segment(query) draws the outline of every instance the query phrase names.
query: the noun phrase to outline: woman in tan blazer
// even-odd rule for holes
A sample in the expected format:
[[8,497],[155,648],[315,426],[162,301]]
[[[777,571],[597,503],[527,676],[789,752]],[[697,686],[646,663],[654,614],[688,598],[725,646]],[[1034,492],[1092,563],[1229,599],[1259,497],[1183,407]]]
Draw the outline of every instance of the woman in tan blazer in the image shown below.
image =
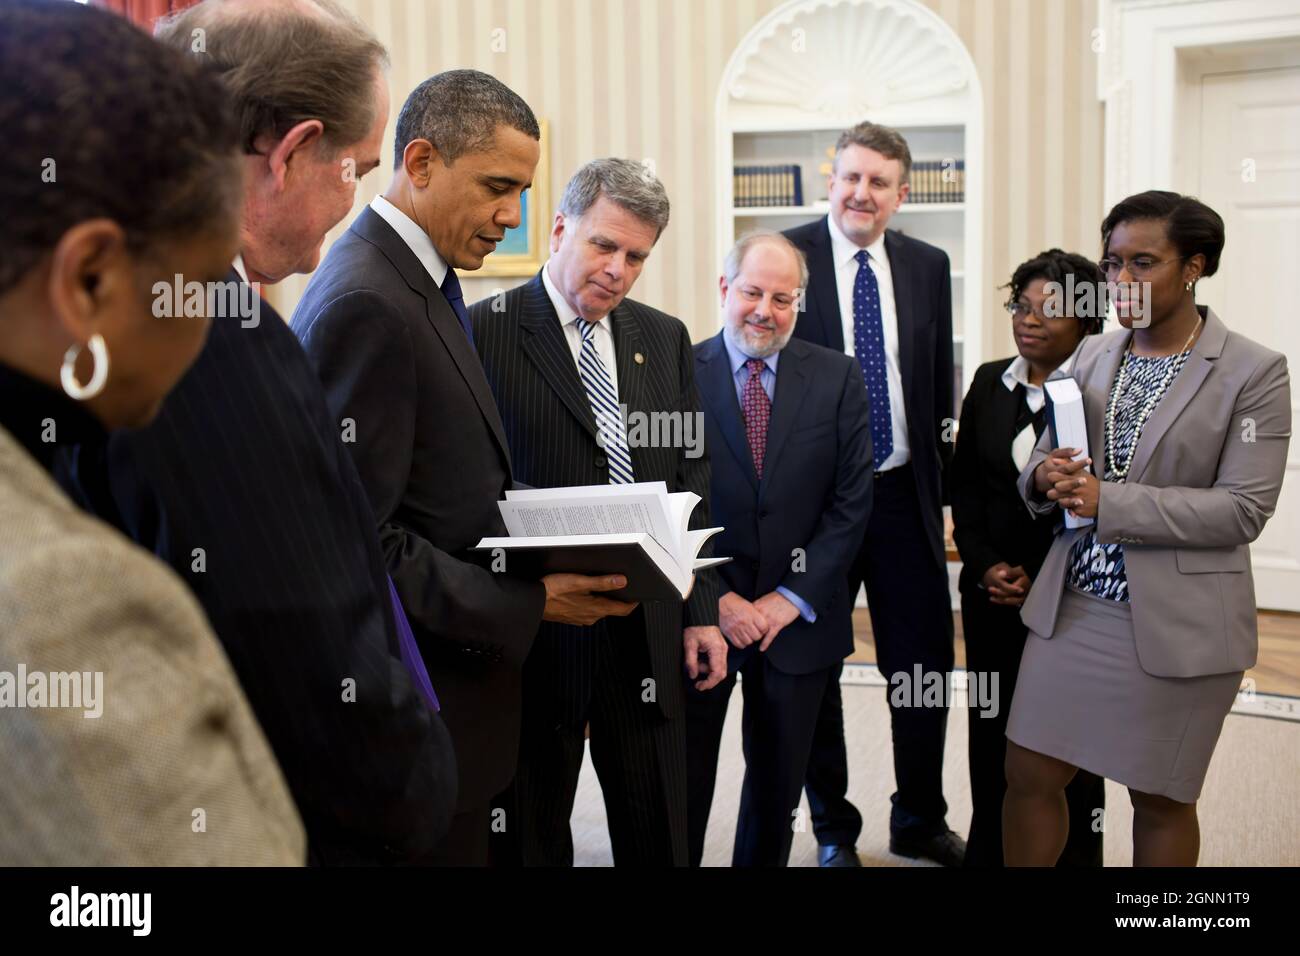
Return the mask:
[[0,163],[0,516],[0,865],[301,865],[306,851],[301,823],[271,751],[200,608],[171,570],[69,501],[49,476],[61,447],[103,438],[107,429],[145,424],[202,349],[210,323],[206,316],[180,316],[152,291],[156,282],[219,280],[237,252],[240,173],[237,130],[217,82],[116,15],[76,4],[10,0],[0,7],[0,127],[8,131]]
[[1154,190],[1130,197],[1111,210],[1102,227],[1105,272],[1123,328],[1083,343],[1073,371],[1083,394],[1092,458],[1071,462],[1076,449],[1051,449],[1047,431],[1020,477],[1020,489],[1030,509],[1042,514],[1060,507],[1096,523],[1059,533],[1021,611],[1029,632],[1007,730],[1007,795],[1003,806],[1006,863],[1052,865],[1061,852],[1068,831],[1063,789],[1079,767],[1128,786],[1134,810],[1135,865],[1194,865],[1200,848],[1196,804],[1222,725],[1257,651],[1257,621],[1248,547],[1272,515],[1282,483],[1290,434],[1290,389],[1285,357],[1229,330],[1209,308],[1195,305],[1195,282],[1216,272],[1224,240],[1222,218],[1195,199]]

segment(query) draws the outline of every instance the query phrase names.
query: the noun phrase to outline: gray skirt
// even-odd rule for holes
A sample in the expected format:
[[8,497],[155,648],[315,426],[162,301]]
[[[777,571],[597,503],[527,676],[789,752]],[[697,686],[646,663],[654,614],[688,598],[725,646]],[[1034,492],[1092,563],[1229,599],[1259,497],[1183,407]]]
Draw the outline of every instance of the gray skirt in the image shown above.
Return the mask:
[[1005,736],[1021,747],[1056,758],[1133,789],[1187,803],[1197,801],[1224,721],[1240,688],[1243,672],[1188,678],[1155,677],[1145,672],[1138,661],[1129,604],[1099,598],[1068,587],[1064,589],[1053,637],[1047,640],[1031,630],[1026,642]]

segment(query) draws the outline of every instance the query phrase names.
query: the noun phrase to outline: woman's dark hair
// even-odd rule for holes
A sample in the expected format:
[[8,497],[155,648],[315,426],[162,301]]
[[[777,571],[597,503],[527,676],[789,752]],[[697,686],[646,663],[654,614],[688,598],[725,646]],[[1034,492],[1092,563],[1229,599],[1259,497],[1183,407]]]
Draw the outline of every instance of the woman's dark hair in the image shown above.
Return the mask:
[[1168,191],[1152,190],[1127,197],[1114,206],[1106,217],[1101,227],[1103,250],[1107,249],[1111,234],[1116,226],[1132,221],[1151,220],[1163,221],[1169,241],[1177,248],[1180,256],[1187,259],[1199,253],[1205,257],[1205,267],[1201,274],[1202,278],[1214,275],[1217,270],[1225,240],[1224,222],[1218,213],[1195,198]]
[[219,80],[205,72],[198,63],[168,49],[118,15],[77,3],[42,0],[5,0],[0,5],[0,130],[4,130],[0,163],[0,294],[8,290],[77,223],[103,217],[117,222],[134,251],[155,248],[159,242],[204,228],[237,210],[239,188],[238,129]]
[[[1093,286],[1093,294],[1090,300],[1095,303],[1092,315],[1078,315],[1077,308],[1075,313],[1079,319],[1083,336],[1101,332],[1104,323],[1106,303],[1105,298],[1101,293],[1105,285],[1105,278],[1096,262],[1078,254],[1066,252],[1058,248],[1051,248],[1022,263],[1015,269],[1010,282],[1004,288],[1010,288],[1010,302],[1016,302],[1030,283],[1041,279],[1067,287],[1067,276],[1073,275],[1073,286],[1077,288],[1087,285]],[[1072,302],[1069,307],[1074,308],[1077,304]]]

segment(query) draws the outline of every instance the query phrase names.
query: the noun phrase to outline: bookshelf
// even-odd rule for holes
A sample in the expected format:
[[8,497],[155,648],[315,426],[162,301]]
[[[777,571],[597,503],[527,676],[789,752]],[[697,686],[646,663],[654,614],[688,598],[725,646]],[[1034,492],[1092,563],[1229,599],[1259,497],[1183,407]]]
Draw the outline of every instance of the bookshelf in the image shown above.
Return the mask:
[[[717,97],[717,220],[718,262],[741,234],[759,228],[783,230],[828,215],[827,180],[821,169],[842,130],[866,118],[898,129],[908,140],[914,163],[964,161],[964,188],[960,202],[905,202],[890,222],[890,227],[945,249],[952,265],[955,399],[957,406],[984,354],[983,171],[983,98],[972,59],[952,29],[931,10],[911,0],[791,0],[771,12],[742,39],[724,70]],[[734,176],[735,167],[798,165],[803,204],[750,206],[737,203]],[[914,169],[913,192],[919,188]]]

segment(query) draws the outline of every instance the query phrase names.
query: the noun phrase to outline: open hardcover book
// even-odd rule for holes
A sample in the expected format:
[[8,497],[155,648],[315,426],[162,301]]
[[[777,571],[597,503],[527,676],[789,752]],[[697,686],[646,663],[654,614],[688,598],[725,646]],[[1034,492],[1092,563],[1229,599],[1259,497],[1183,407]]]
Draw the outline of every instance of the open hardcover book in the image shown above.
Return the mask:
[[730,558],[698,558],[703,545],[721,528],[689,530],[690,515],[701,498],[692,492],[668,493],[665,482],[636,483],[506,491],[506,499],[498,503],[509,536],[481,538],[474,551],[504,551],[508,571],[527,575],[566,572],[594,575],[622,574],[628,579],[626,588],[601,594],[624,601],[685,600],[690,594],[696,571],[727,562]]

